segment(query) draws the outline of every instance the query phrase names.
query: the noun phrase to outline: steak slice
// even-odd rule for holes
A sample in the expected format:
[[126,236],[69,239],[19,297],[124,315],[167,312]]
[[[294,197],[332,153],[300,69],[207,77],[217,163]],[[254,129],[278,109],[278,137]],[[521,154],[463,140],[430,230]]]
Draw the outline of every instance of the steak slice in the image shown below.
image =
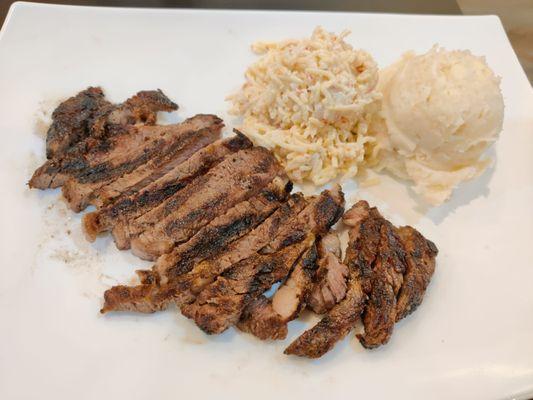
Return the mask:
[[181,204],[171,206],[169,211],[168,202],[165,208],[165,214],[161,220],[141,233],[130,242],[133,253],[142,258],[152,260],[156,257],[171,250],[175,244],[186,241],[214,218],[226,212],[230,207],[255,195],[277,177],[288,182],[288,179],[283,169],[270,152],[260,147],[254,147],[239,152],[229,157],[201,178],[192,183],[185,189]]
[[252,301],[245,309],[237,326],[239,329],[252,334],[263,340],[270,339],[274,340],[279,339],[285,339],[287,332],[287,326],[288,322],[296,318],[305,306],[305,300],[310,290],[316,269],[317,253],[316,246],[313,244],[308,250],[304,252],[291,272],[289,276],[272,297],[272,300],[266,299],[262,296]]
[[274,212],[287,198],[292,188],[292,184],[288,179],[277,178],[257,195],[236,205],[223,215],[216,218],[200,230],[188,241],[176,247],[169,253],[162,255],[154,266],[153,270],[157,274],[160,284],[166,284],[181,275],[190,271],[195,264],[207,258],[218,255],[231,243],[249,232]]
[[[88,239],[93,241],[98,233],[108,231],[117,225],[119,227],[114,232],[116,237],[125,237],[121,233],[128,221],[138,217],[159,204],[183,188],[196,177],[203,174],[220,162],[228,155],[243,149],[252,147],[252,143],[243,135],[239,133],[237,135],[226,139],[221,139],[196,152],[187,160],[173,168],[160,178],[146,186],[137,193],[125,194],[116,199],[113,203],[95,212],[86,214],[83,219],[83,226]],[[121,220],[126,222],[121,224]],[[130,245],[118,247],[128,247]]]
[[269,243],[273,237],[277,236],[286,223],[296,217],[305,207],[307,203],[301,193],[291,195],[288,201],[279,208],[261,224],[246,235],[230,244],[225,251],[214,257],[209,258],[195,265],[191,271],[177,277],[174,284],[176,288],[175,300],[178,305],[180,305],[192,302],[198,293],[232,265],[253,255]]
[[253,256],[236,264],[221,275],[201,292],[194,303],[185,305],[181,308],[182,314],[194,320],[203,331],[209,334],[221,333],[233,324],[237,323],[243,310],[249,303],[269,289],[273,284],[287,276],[298,257],[314,243],[314,235],[309,235],[307,239],[283,249],[276,253]]
[[126,127],[123,127],[119,130],[117,129],[114,134],[104,138],[99,138],[89,137],[68,149],[62,156],[48,160],[40,167],[35,171],[28,183],[31,188],[44,189],[60,187],[71,177],[83,171],[93,165],[104,162],[113,154],[115,148],[121,146],[123,151],[128,145],[133,146],[128,141],[136,141],[145,140],[141,136],[133,135],[137,132]]
[[107,101],[101,88],[97,87],[90,87],[63,102],[52,112],[52,123],[47,133],[46,142],[46,154],[47,158],[51,158],[58,157],[65,153],[69,148],[90,135],[92,119],[102,110],[107,108],[112,105]]
[[[311,232],[316,235],[322,235],[329,231],[330,227],[335,224],[344,211],[344,197],[339,185],[335,185],[331,190],[325,190],[318,196],[311,199],[308,205],[297,217],[287,221],[278,235],[266,246],[260,252],[269,253],[277,250],[306,236]],[[265,326],[268,322],[259,319],[265,317],[279,325],[279,320],[271,317],[274,313],[280,314],[281,320],[287,323],[298,315],[304,305],[311,289],[316,268],[316,252],[308,254],[310,260],[313,256],[315,261],[300,265],[291,273],[291,277],[281,286],[273,297],[271,306],[274,310],[251,316],[242,325],[244,330],[261,338],[269,336],[265,333],[260,333],[252,327]],[[284,329],[279,327],[270,329],[274,336],[280,336]],[[256,307],[252,303],[251,308]],[[267,307],[262,305],[263,310]]]
[[285,349],[284,353],[290,355],[294,355],[312,358],[319,358],[333,348],[337,342],[343,339],[355,326],[359,318],[364,306],[366,298],[358,281],[354,280],[349,287],[345,298],[331,309],[316,325],[302,334]]
[[405,257],[406,261],[406,271],[403,277],[403,283],[397,298],[396,321],[398,321],[416,310],[416,309],[422,302],[426,289],[435,270],[435,259],[438,253],[438,250],[434,243],[427,239],[415,229],[409,226],[398,228],[398,233],[406,251]]
[[[63,194],[71,208],[77,212],[85,208],[96,190],[132,171],[165,151],[168,146],[172,146],[177,141],[182,141],[184,136],[189,138],[193,133],[185,125],[178,124],[163,126],[140,126],[130,128],[138,132],[134,135],[146,138],[135,146],[130,146],[124,151],[114,151],[112,156],[105,162],[89,167],[68,180],[63,186]],[[206,118],[206,122],[218,121],[217,117],[212,116]]]
[[273,309],[271,300],[263,295],[261,295],[249,304],[244,310],[236,326],[240,330],[253,335],[262,340],[282,340],[286,338],[288,331],[287,321],[283,318]]
[[136,193],[140,190],[161,177],[178,165],[189,159],[192,155],[201,149],[219,139],[223,125],[221,121],[209,127],[194,131],[184,132],[183,136],[168,146],[164,147],[158,154],[145,164],[115,180],[99,189],[93,195],[93,199],[92,203],[99,207],[102,207],[123,194],[127,195]]
[[337,233],[329,233],[319,241],[318,250],[319,257],[318,264],[318,269],[316,275],[316,281],[307,300],[310,308],[315,312],[319,314],[324,314],[345,297],[347,289],[347,280],[349,273],[348,267],[340,261],[341,254],[340,242]]
[[[147,129],[140,129],[130,126],[118,126],[113,133],[102,138],[89,137],[75,145],[61,157],[49,160],[36,170],[29,182],[29,187],[43,189],[60,187],[70,178],[82,175],[88,170],[105,163],[118,156],[141,146],[148,140],[159,136],[160,131]],[[183,129],[198,130],[216,124],[220,121],[217,116],[205,115],[197,115],[184,121],[180,125]]]
[[114,135],[104,139],[90,137],[76,145],[61,157],[49,160],[35,171],[29,183],[30,187],[35,188],[43,189],[60,187],[71,178],[83,175],[86,171],[99,165],[107,162],[112,158],[138,147],[151,138],[155,132],[147,130],[140,131],[134,127],[129,126],[123,128]]
[[349,233],[349,240],[345,260],[350,272],[346,296],[341,302],[337,304],[313,327],[305,332],[287,347],[284,354],[289,354],[314,358],[318,358],[333,348],[336,343],[347,335],[355,326],[363,310],[367,297],[363,289],[361,272],[370,269],[376,257],[381,236],[381,226],[384,221],[375,208],[371,209],[365,201],[359,201],[345,215],[343,219],[346,224],[352,227]]
[[365,330],[364,334],[358,336],[361,343],[365,348],[374,348],[387,343],[392,334],[396,317],[396,298],[401,287],[405,270],[405,251],[395,228],[388,222],[384,222],[381,227],[379,248],[372,273],[371,282],[371,290],[369,294],[369,300],[363,315],[363,322]]
[[303,212],[299,214],[297,218],[285,225],[283,231],[267,246],[262,251],[266,253],[271,251],[275,251],[283,247],[288,243],[291,243],[306,236],[309,231],[313,232],[318,236],[323,235],[329,231],[330,227],[336,223],[342,215],[344,211],[344,195],[339,185],[335,185],[331,190],[325,190],[318,196],[310,200],[309,204]]

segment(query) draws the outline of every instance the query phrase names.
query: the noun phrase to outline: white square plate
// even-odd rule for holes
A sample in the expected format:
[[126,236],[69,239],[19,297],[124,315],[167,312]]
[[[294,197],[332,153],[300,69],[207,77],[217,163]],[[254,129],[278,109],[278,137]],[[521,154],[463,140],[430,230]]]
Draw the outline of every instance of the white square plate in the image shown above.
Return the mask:
[[[511,398],[533,389],[533,97],[531,89],[497,17],[461,17],[327,13],[255,12],[85,8],[17,3],[12,9],[0,35],[0,130],[3,140],[0,150],[0,399],[109,399],[266,398],[321,399],[326,398],[465,399]],[[220,114],[231,127],[224,98],[242,84],[244,68],[255,59],[248,47],[255,41],[308,36],[318,24],[335,33],[347,28],[353,32],[348,41],[369,51],[383,68],[409,49],[425,52],[436,42],[448,48],[470,49],[474,54],[485,55],[490,66],[500,75],[506,105],[504,131],[493,151],[496,166],[476,181],[463,185],[446,206],[422,211],[405,187],[396,182],[357,192],[353,184],[345,185],[350,205],[357,196],[371,200],[396,223],[411,222],[440,247],[437,270],[421,308],[398,325],[389,344],[371,352],[363,349],[351,335],[318,362],[283,356],[284,346],[310,323],[310,319],[290,324],[289,341],[266,344],[231,330],[218,337],[207,337],[175,310],[149,315],[126,314],[101,316],[98,312],[103,291],[113,283],[130,281],[136,268],[149,266],[127,252],[118,252],[108,236],[91,245],[82,238],[78,216],[67,210],[57,191],[30,191],[25,184],[44,157],[41,112],[51,111],[58,101],[90,85],[101,85],[112,100],[119,102],[140,89],[161,88],[180,105],[179,119],[199,112]]]

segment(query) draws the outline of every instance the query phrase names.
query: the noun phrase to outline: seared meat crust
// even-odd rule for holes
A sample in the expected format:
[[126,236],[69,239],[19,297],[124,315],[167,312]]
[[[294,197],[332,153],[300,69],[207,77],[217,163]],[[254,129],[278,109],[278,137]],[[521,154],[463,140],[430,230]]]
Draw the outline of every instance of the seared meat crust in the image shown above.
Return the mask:
[[293,245],[286,247],[278,252],[264,255],[258,254],[236,264],[226,271],[200,293],[194,303],[188,304],[181,307],[182,314],[194,320],[203,331],[209,334],[221,333],[233,324],[237,323],[244,309],[249,303],[269,289],[272,285],[287,276],[292,267],[300,255],[313,244],[314,237],[312,234],[309,238]]
[[98,87],[89,87],[89,88],[66,100],[59,105],[54,111],[52,115],[52,123],[48,131],[46,141],[46,152],[47,158],[54,158],[62,155],[72,146],[84,139],[90,135],[92,122],[95,116],[103,109],[107,109],[111,104],[105,98],[103,91]]
[[241,134],[227,139],[222,139],[198,151],[187,160],[173,167],[162,176],[142,189],[135,193],[127,193],[114,200],[112,204],[84,216],[84,229],[88,237],[94,240],[97,234],[110,230],[119,225],[115,232],[118,237],[118,232],[124,230],[129,220],[133,220],[142,215],[172,196],[197,177],[204,174],[220,162],[228,155],[243,149],[252,147],[251,142]]
[[398,232],[399,236],[405,248],[406,272],[403,277],[403,283],[397,297],[396,321],[398,321],[416,310],[416,309],[422,302],[426,289],[435,270],[435,259],[438,254],[438,250],[434,243],[427,239],[415,229],[409,226],[399,228]]

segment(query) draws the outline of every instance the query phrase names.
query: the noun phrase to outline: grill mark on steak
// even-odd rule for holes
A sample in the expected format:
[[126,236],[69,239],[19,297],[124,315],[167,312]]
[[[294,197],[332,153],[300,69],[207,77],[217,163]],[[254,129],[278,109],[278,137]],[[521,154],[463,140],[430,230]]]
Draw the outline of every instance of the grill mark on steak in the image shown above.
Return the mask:
[[46,142],[46,155],[48,159],[60,156],[66,152],[69,148],[90,135],[90,129],[91,121],[101,109],[108,108],[111,104],[105,98],[103,91],[98,87],[89,87],[89,88],[66,100],[59,105],[52,113],[52,123],[47,133]]
[[[159,128],[143,129],[133,126],[118,126],[112,134],[101,139],[90,137],[79,143],[61,157],[49,160],[36,170],[29,182],[29,187],[42,189],[60,187],[69,179],[73,177],[83,176],[87,171],[100,165],[104,165],[111,160],[143,145],[146,141],[160,137]],[[192,117],[177,125],[183,129],[198,130],[216,124],[219,119],[213,115],[200,115]]]
[[35,172],[29,183],[30,187],[42,189],[62,186],[69,176],[74,175],[89,167],[90,160],[97,163],[98,159],[93,159],[95,155],[99,155],[100,160],[106,157],[118,140],[114,137],[129,136],[128,125],[141,122],[146,124],[155,122],[156,111],[172,111],[178,108],[160,91],[153,91],[141,92],[121,105],[114,105],[104,100],[93,101],[96,95],[104,97],[100,88],[90,88],[63,103],[54,111],[52,124],[47,135],[47,142],[53,147],[58,145],[58,140],[62,140],[64,145],[67,137],[72,137],[66,141],[73,142],[66,148],[49,160]]
[[220,120],[212,126],[195,131],[185,131],[182,137],[164,148],[145,164],[126,174],[107,185],[104,186],[96,191],[93,196],[93,204],[100,207],[108,203],[122,194],[132,194],[143,188],[167,173],[173,168],[190,158],[195,152],[208,145],[220,138],[221,130],[223,126]]
[[[28,183],[31,188],[44,189],[61,187],[70,177],[75,176],[92,165],[96,165],[109,159],[114,152],[115,147],[121,146],[124,148],[129,145],[128,141],[135,141],[144,140],[139,136],[131,135],[131,131],[128,127],[124,127],[120,130],[117,130],[114,135],[102,139],[98,138],[89,137],[69,149],[63,156],[48,160],[40,167],[35,171]],[[121,150],[115,150],[117,153]]]
[[300,312],[305,306],[305,302],[311,286],[316,269],[317,251],[314,243],[308,250],[304,252],[287,278],[278,289],[271,299],[266,301],[261,297],[254,300],[246,307],[237,326],[240,329],[254,335],[263,340],[270,339],[284,339],[287,332],[287,324],[298,316]]
[[[285,218],[275,233],[263,238],[263,247],[254,249],[262,252],[266,249],[265,253],[271,253],[302,240],[308,233],[320,234],[328,231],[343,213],[344,197],[340,187],[336,186],[330,191],[323,191],[320,196],[313,198],[305,208],[300,208],[300,212],[293,213],[291,218]],[[179,277],[177,281],[176,300],[177,304],[181,305],[192,302],[196,294],[219,274],[223,273],[225,263],[218,260],[198,264],[189,274]],[[243,252],[242,245],[241,249],[234,249],[229,253],[230,257]],[[295,315],[299,309],[301,302],[297,301],[295,307]],[[249,323],[254,325],[258,321],[253,321]],[[301,300],[298,294],[297,299]]]
[[[321,195],[307,202],[301,194],[292,195],[288,203],[275,213],[260,226],[242,239],[231,245],[226,253],[215,259],[202,262],[195,266],[191,272],[178,278],[176,300],[180,304],[192,301],[197,293],[232,264],[252,255],[256,252],[271,253],[302,240],[311,232],[317,236],[328,231],[332,224],[336,222],[339,215],[342,215],[344,204],[344,197],[340,188],[334,187],[331,191],[327,190],[323,191]],[[326,203],[328,212],[324,212]]]
[[[190,272],[176,277],[169,284],[159,287],[158,276],[151,271],[141,271],[144,289],[137,289],[132,286],[130,297],[111,294],[115,291],[125,292],[127,287],[114,287],[110,289],[109,301],[106,300],[103,312],[111,311],[130,310],[144,302],[148,303],[154,299],[160,299],[159,292],[173,299],[178,306],[193,302],[199,292],[211,283],[222,273],[235,264],[254,255],[272,240],[286,223],[296,217],[305,207],[307,203],[302,194],[298,193],[290,196],[288,200],[263,222],[246,235],[229,244],[226,250],[219,254],[197,263]],[[152,308],[149,304],[142,304],[139,311]],[[165,256],[161,256],[157,263],[163,262]],[[150,292],[149,296],[142,295]]]
[[[231,243],[224,252],[196,264],[190,272],[179,276],[169,285],[164,285],[160,288],[157,284],[157,276],[151,271],[142,271],[142,283],[146,286],[143,290],[132,287],[130,296],[121,296],[110,294],[109,299],[113,301],[105,301],[104,312],[115,310],[119,311],[125,309],[130,310],[135,308],[139,303],[151,301],[159,290],[170,297],[174,296],[174,301],[179,305],[192,302],[198,293],[218,276],[232,265],[253,255],[264,246],[275,236],[286,221],[296,217],[300,211],[304,209],[306,202],[303,196],[298,193],[290,196],[288,201],[279,208],[257,227],[243,237]],[[125,287],[112,287],[109,291],[126,291]],[[143,304],[142,309],[152,307]],[[141,295],[148,292],[152,294],[149,296]]]
[[325,190],[317,197],[310,199],[309,205],[298,215],[298,217],[285,226],[283,231],[267,246],[262,251],[265,253],[281,248],[302,239],[310,231],[314,232],[317,236],[323,235],[328,232],[332,225],[334,225],[342,215],[344,211],[344,195],[339,185],[335,185],[331,190]]
[[107,161],[86,169],[67,181],[62,188],[63,194],[71,208],[75,211],[80,211],[86,207],[95,191],[103,186],[146,163],[164,150],[167,146],[171,146],[175,141],[179,141],[188,131],[184,132],[181,124],[176,125],[158,126],[141,126],[133,128],[141,135],[148,138],[140,144],[117,154]]
[[[344,196],[339,186],[335,186],[329,191],[324,191],[318,196],[310,200],[309,204],[294,220],[287,223],[283,232],[270,243],[262,252],[268,253],[286,245],[306,234],[310,231],[317,235],[322,235],[328,232],[332,225],[336,223],[344,211]],[[316,260],[316,251],[308,255],[314,262],[309,262],[307,266],[302,265],[294,269],[289,278],[278,290],[272,298],[272,304],[273,312],[277,313],[285,323],[297,317],[310,294],[317,265]],[[263,304],[263,313],[255,315],[246,321],[246,331],[255,334],[253,327],[264,326],[266,322],[258,320],[264,316],[279,324],[279,320],[271,317],[272,312],[266,312]],[[282,328],[271,329],[275,336],[280,336]],[[262,333],[257,335],[259,338],[266,335]]]
[[152,259],[171,250],[173,245],[187,240],[211,220],[225,212],[232,206],[253,196],[277,177],[288,181],[285,172],[270,152],[263,148],[255,147],[237,153],[228,160],[221,163],[204,176],[206,180],[199,190],[193,186],[191,191],[179,207],[172,207],[176,210],[168,213],[161,221],[145,230],[130,242],[133,253],[144,259]]
[[195,265],[191,271],[176,278],[176,301],[178,305],[184,304],[193,301],[195,297],[201,290],[232,265],[253,255],[270,242],[272,238],[277,236],[286,223],[296,217],[300,211],[304,209],[307,203],[302,195],[298,193],[290,196],[288,201],[284,204],[262,223],[245,236],[231,243],[225,251],[218,255],[205,260]]
[[160,284],[165,284],[179,276],[190,271],[196,263],[219,254],[231,243],[249,232],[273,213],[287,198],[292,187],[291,181],[281,179],[276,179],[257,195],[236,205],[223,215],[215,219],[199,231],[188,241],[174,248],[171,252],[160,257],[154,267],[154,272],[158,274]]
[[376,208],[370,208],[366,202],[360,201],[346,213],[343,219],[346,224],[352,226],[345,260],[350,270],[350,279],[346,297],[329,311],[327,315],[314,327],[303,334],[286,349],[285,353],[315,358],[319,357],[329,350],[353,328],[361,313],[364,327],[364,334],[357,336],[364,348],[374,348],[388,342],[393,331],[394,323],[405,316],[420,303],[435,266],[435,258],[438,252],[435,245],[409,226],[397,229],[380,215]]
[[194,320],[203,331],[209,334],[221,333],[230,326],[238,322],[240,316],[245,307],[253,300],[269,289],[272,285],[286,276],[300,255],[314,243],[314,236],[310,234],[307,239],[283,249],[276,253],[264,255],[256,255],[236,264],[221,275],[201,292],[194,303],[185,305],[181,307],[182,314]]
[[116,226],[114,233],[118,248],[129,248],[128,240],[124,239],[122,244],[117,238],[128,236],[123,231],[127,229],[127,221],[137,218],[173,195],[183,188],[195,178],[205,173],[224,159],[228,155],[239,150],[253,147],[252,143],[241,133],[233,137],[220,140],[198,151],[187,160],[173,168],[160,178],[148,185],[137,193],[121,196],[110,205],[95,212],[84,215],[83,223],[84,229],[89,240],[94,240],[97,234],[111,229]]
[[367,298],[362,286],[361,272],[371,267],[377,254],[380,240],[380,231],[383,220],[375,208],[370,208],[367,202],[361,201],[356,204],[346,214],[343,220],[352,227],[349,233],[349,240],[345,260],[350,272],[350,278],[348,284],[348,290],[344,299],[333,307],[315,326],[306,331],[287,347],[284,354],[289,354],[314,358],[318,358],[333,348],[336,343],[347,335],[354,327],[360,316]]
[[251,150],[255,155],[255,148],[250,149],[245,149],[236,153],[229,155],[205,174],[191,181],[183,190],[179,191],[162,203],[132,221],[128,221],[127,225],[118,227],[120,231],[114,233],[115,239],[117,239],[115,233],[119,233],[124,236],[126,240],[125,244],[129,247],[131,239],[150,229],[155,225],[163,222],[168,223],[167,217],[180,208],[193,197],[203,199],[202,202],[209,201],[213,196],[214,192],[219,192],[221,188],[227,189],[227,183],[238,181],[249,175],[252,155]]
[[318,314],[324,314],[345,297],[347,289],[347,280],[349,273],[348,267],[340,261],[341,253],[340,242],[337,234],[330,232],[319,241],[318,249],[319,257],[315,283],[308,298],[308,304],[311,309]]
[[405,270],[405,251],[393,225],[386,221],[381,225],[380,240],[378,252],[370,281],[371,287],[368,303],[363,314],[364,334],[357,336],[364,348],[374,348],[387,343],[392,334],[396,317],[396,298],[402,284]]
[[[313,199],[308,203],[298,195],[291,196],[288,206],[281,209],[278,215],[282,218],[277,219],[276,212],[273,216],[271,226],[268,220],[255,231],[253,231],[242,240],[235,243],[224,256],[214,260],[207,260],[199,264],[188,274],[180,278],[178,284],[178,304],[188,301],[204,286],[233,263],[239,261],[239,253],[249,256],[258,251],[262,253],[275,252],[282,248],[300,241],[310,232],[318,235],[328,230],[342,212],[344,201],[343,195],[339,188],[334,188],[330,191],[325,191],[319,196]],[[329,204],[328,213],[321,212],[317,210],[324,210],[324,204]],[[334,200],[335,207],[331,204],[330,200]],[[291,206],[291,200],[297,207]]]
[[409,226],[398,228],[398,234],[405,248],[406,270],[403,279],[403,283],[397,298],[396,317],[396,321],[398,321],[416,310],[419,305],[421,304],[427,287],[435,270],[435,259],[438,254],[438,250],[434,243],[427,239],[415,229]]

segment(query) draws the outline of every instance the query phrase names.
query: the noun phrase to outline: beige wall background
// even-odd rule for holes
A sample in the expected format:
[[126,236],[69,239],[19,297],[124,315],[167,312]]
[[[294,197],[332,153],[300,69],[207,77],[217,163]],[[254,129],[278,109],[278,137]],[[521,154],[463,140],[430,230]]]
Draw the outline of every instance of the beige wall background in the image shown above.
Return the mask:
[[507,34],[530,81],[533,85],[533,0],[456,0],[464,15],[489,14],[495,14],[499,16],[506,30]]

